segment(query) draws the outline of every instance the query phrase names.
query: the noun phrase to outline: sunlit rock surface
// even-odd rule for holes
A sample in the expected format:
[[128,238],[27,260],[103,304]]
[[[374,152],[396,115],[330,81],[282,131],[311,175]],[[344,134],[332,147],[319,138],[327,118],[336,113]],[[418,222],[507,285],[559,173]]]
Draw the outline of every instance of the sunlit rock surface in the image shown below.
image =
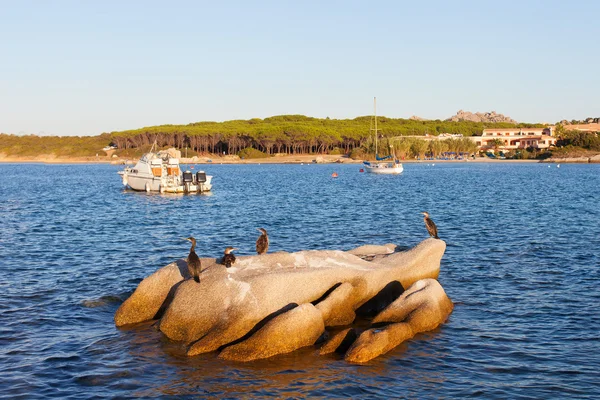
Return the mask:
[[136,290],[121,306],[117,311],[114,318],[117,326],[121,326],[150,320],[155,318],[170,293],[184,278],[183,274],[187,274],[187,265],[185,261],[179,260],[160,269],[142,281]]
[[[203,259],[204,269],[198,283],[188,278],[185,260],[164,267],[141,282],[137,289],[115,314],[115,323],[120,326],[152,319],[161,319],[157,327],[170,339],[188,344],[188,356],[219,350],[221,359],[248,361],[289,352],[315,343],[328,327],[351,325],[357,317],[371,317],[388,307],[376,317],[381,322],[412,324],[419,327],[437,326],[443,312],[435,310],[435,302],[441,299],[438,289],[427,289],[432,283],[424,284],[425,289],[417,290],[413,296],[401,295],[402,291],[422,279],[431,278],[445,294],[435,279],[439,275],[440,261],[446,246],[442,240],[428,239],[408,251],[393,253],[395,245],[366,246],[347,252],[328,250],[272,253],[259,256],[239,256],[235,266],[228,269],[211,259]],[[372,358],[389,350],[401,335],[394,334],[392,339],[382,340],[379,348],[368,340],[365,331],[350,351],[359,356],[345,356],[350,361],[360,362],[370,354]],[[412,311],[423,308],[419,318],[406,310],[412,307]],[[340,339],[349,345],[347,337],[357,337],[355,332]],[[409,307],[397,304],[404,297]],[[416,301],[428,292],[428,300]],[[430,314],[433,322],[425,321]],[[330,345],[336,352],[339,346]],[[408,316],[409,322],[400,322]],[[370,347],[360,343],[371,343]]]
[[321,314],[311,303],[305,303],[275,317],[246,340],[227,347],[220,353],[219,358],[241,361],[248,361],[256,359],[267,358],[279,354],[287,353],[303,347],[313,345],[325,330],[325,325]]
[[331,335],[327,341],[327,342],[322,345],[319,350],[319,354],[322,355],[329,354],[334,352],[345,353],[352,344],[357,338],[357,331],[353,328],[347,328],[343,330]]
[[433,330],[447,319],[453,309],[453,304],[447,296],[439,282],[434,279],[422,279],[412,285],[397,299],[375,317],[371,322],[382,326],[365,330],[346,353],[345,360],[353,362],[365,362],[387,352],[418,333]]
[[358,256],[362,258],[372,257],[380,255],[386,255],[391,254],[396,250],[396,245],[392,244],[387,244],[385,245],[364,245],[348,251],[348,253]]

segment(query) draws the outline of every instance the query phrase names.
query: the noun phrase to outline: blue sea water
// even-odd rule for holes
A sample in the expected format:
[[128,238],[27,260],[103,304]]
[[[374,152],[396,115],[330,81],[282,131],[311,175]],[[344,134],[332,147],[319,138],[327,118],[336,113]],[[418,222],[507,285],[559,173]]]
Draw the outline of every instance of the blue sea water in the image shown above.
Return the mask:
[[[359,165],[205,165],[206,172],[215,176],[212,195],[160,195],[123,191],[115,165],[0,164],[0,398],[82,398],[147,397],[176,398],[320,397],[333,398],[600,398],[600,165],[495,164],[465,163],[428,165],[407,163],[402,176],[381,176],[358,173]],[[409,248],[427,237],[420,211],[429,211],[447,245],[439,280],[456,306],[448,321],[437,330],[416,336],[392,351],[364,365],[352,365],[336,356],[321,357],[311,348],[259,362],[238,363],[219,360],[212,354],[187,358],[178,345],[169,342],[149,323],[124,329],[114,327],[113,314],[141,280],[159,268],[187,254],[190,245],[180,237],[197,236],[199,255],[217,257],[227,245],[236,245],[239,254],[252,254],[259,226],[269,230],[272,250],[349,249],[366,243],[394,243]]]

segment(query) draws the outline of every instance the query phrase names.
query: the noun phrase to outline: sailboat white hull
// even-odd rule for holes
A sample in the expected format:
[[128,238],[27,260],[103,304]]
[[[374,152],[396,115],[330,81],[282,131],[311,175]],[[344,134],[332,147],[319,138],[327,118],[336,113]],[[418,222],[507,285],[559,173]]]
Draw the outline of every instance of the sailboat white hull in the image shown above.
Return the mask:
[[402,164],[386,163],[370,163],[370,165],[365,165],[365,171],[369,173],[378,174],[400,174],[403,172],[403,168]]

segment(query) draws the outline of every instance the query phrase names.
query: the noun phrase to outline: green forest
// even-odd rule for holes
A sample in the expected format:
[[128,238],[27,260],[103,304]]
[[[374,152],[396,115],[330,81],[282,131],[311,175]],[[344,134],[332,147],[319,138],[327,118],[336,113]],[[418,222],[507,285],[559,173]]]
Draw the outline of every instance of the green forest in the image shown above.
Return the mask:
[[[185,125],[162,125],[102,134],[97,136],[65,137],[0,135],[0,153],[15,156],[33,156],[43,154],[52,154],[63,157],[91,157],[97,154],[104,155],[101,149],[109,145],[116,146],[116,154],[124,156],[138,156],[149,149],[155,141],[159,148],[174,147],[186,151],[188,156],[213,154],[220,155],[238,155],[245,158],[262,157],[277,153],[290,154],[347,154],[357,158],[371,158],[375,152],[371,116],[343,119],[316,118],[299,115],[283,115],[262,119],[236,120],[221,122],[198,122]],[[480,135],[485,128],[541,127],[545,125],[537,124],[484,123],[466,121],[456,122],[436,120],[419,120],[378,117],[379,154],[384,155],[392,148],[399,157],[421,156],[427,153],[437,155],[447,151],[475,153],[472,141],[465,139],[426,142],[411,136],[438,135],[442,133],[461,134],[466,137]]]
[[[159,147],[175,147],[181,149],[187,148],[198,153],[228,154],[236,154],[245,149],[254,149],[267,155],[276,153],[295,154],[320,154],[328,153],[349,154],[356,149],[368,151],[367,147],[372,134],[372,117],[368,116],[351,119],[323,119],[297,115],[284,115],[261,119],[237,120],[222,122],[201,122],[184,125],[163,125],[111,133],[112,143],[120,149],[138,148],[152,144],[156,141]],[[442,133],[461,134],[465,136],[481,135],[483,128],[504,128],[515,127],[515,124],[503,123],[449,122],[438,120],[423,121],[378,117],[378,130],[381,139],[388,139],[406,136],[438,135]],[[534,127],[543,125],[529,124],[521,124],[516,127]]]
[[33,157],[41,155],[54,155],[58,157],[89,157],[97,155],[105,155],[102,149],[111,143],[112,139],[110,134],[105,134],[94,136],[44,136],[30,135],[20,136],[9,134],[0,134],[0,153],[16,157]]

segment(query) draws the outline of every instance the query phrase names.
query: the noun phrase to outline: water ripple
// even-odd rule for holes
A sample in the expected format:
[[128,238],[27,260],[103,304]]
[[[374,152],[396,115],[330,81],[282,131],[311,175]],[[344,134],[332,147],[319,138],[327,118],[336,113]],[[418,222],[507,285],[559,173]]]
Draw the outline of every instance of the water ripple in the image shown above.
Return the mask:
[[[359,173],[357,165],[209,165],[205,169],[216,177],[212,196],[166,196],[122,191],[115,166],[97,165],[0,164],[0,290],[0,384],[3,398],[159,397],[280,398],[320,397],[337,398],[532,398],[599,397],[600,317],[598,313],[600,272],[600,212],[596,204],[600,173],[599,165],[566,165],[559,170],[536,164],[462,164],[428,166],[409,163],[401,177],[380,177]],[[189,245],[179,238],[196,235],[201,256],[217,256],[230,244],[240,248],[239,254],[253,254],[258,226],[270,230],[272,250],[347,249],[369,243],[396,243],[405,249],[427,237],[419,212],[429,210],[447,244],[440,281],[456,306],[447,323],[433,332],[425,333],[365,365],[350,365],[336,356],[320,357],[311,348],[248,364],[225,362],[210,354],[188,358],[182,345],[168,341],[149,323],[119,330],[114,327],[113,313],[146,275],[186,254]],[[340,175],[335,181],[329,177],[334,170]]]

